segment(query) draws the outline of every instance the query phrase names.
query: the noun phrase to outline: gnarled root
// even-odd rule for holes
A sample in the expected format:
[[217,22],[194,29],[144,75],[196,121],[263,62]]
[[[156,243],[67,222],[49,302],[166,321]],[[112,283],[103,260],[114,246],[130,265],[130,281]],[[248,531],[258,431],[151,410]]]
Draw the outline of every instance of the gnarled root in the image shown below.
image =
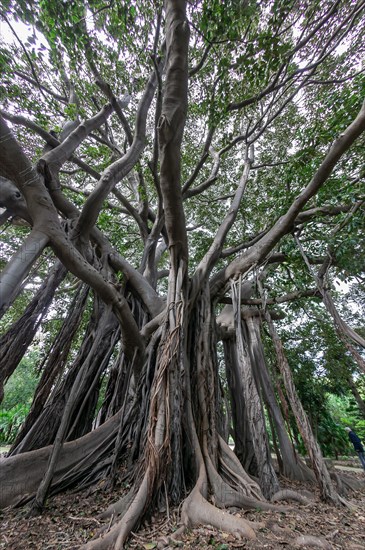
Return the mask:
[[131,490],[125,495],[116,502],[112,503],[109,507],[97,516],[98,519],[107,519],[113,517],[122,516],[130,505],[133,500],[134,492]]
[[330,474],[332,479],[336,482],[338,493],[342,496],[346,496],[349,491],[359,490],[365,488],[365,480],[360,480],[349,475],[333,471],[332,470]]
[[308,535],[302,535],[297,537],[294,541],[294,547],[310,546],[323,549],[324,550],[331,550],[332,548],[331,544],[321,537],[319,537]]
[[233,507],[237,507],[250,510],[258,509],[263,510],[274,510],[280,512],[285,512],[289,511],[289,508],[275,505],[265,501],[262,496],[259,500],[251,496],[247,496],[247,492],[243,492],[243,488],[240,483],[236,490],[226,483],[223,480],[214,467],[209,457],[205,456],[205,461],[208,474],[209,480],[214,492],[215,502],[219,508]]
[[[142,482],[137,493],[131,501],[129,507],[125,501],[124,504],[124,508],[125,512],[122,518],[114,524],[110,531],[100,537],[93,540],[82,546],[81,550],[106,550],[112,548],[115,550],[121,550],[130,533],[140,518],[142,514],[146,504],[148,492],[148,478],[149,470],[147,469]],[[119,504],[124,499],[120,499]]]
[[295,491],[284,489],[285,490],[281,490],[274,494],[271,500],[273,502],[275,502],[283,500],[293,500],[305,505],[309,504],[312,502],[306,496],[302,495]]
[[254,497],[258,500],[265,500],[259,486],[246,472],[235,454],[226,442],[225,442],[221,436],[218,436],[219,448],[219,456],[223,470],[230,474],[239,485],[243,492],[248,496]]
[[193,527],[202,524],[206,524],[226,532],[242,536],[248,539],[255,539],[256,535],[254,530],[251,526],[248,521],[234,516],[224,511],[220,510],[208,502],[196,487],[189,497],[185,501],[182,510],[182,520],[187,527]]

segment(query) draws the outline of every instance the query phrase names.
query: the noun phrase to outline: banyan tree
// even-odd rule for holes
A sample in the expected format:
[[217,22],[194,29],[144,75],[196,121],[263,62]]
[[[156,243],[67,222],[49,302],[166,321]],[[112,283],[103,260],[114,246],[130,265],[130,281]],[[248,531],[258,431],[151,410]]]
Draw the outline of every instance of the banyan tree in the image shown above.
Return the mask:
[[[27,505],[31,514],[41,513],[48,497],[69,488],[81,489],[104,479],[112,489],[121,472],[131,488],[118,499],[114,491],[104,517],[112,517],[110,531],[98,533],[84,548],[121,548],[144,516],[163,503],[181,504],[181,529],[204,522],[253,539],[257,525],[223,511],[227,507],[282,509],[271,501],[280,491],[280,476],[317,483],[323,499],[336,505],[345,502],[329,473],[298,394],[278,326],[285,321],[285,304],[300,300],[320,303],[334,322],[338,336],[351,350],[361,373],[364,338],[339,315],[330,282],[342,265],[335,248],[352,230],[354,246],[363,221],[363,195],[360,189],[364,163],[365,108],[363,104],[364,78],[360,58],[364,51],[365,7],[364,1],[286,2],[172,0],[148,2],[52,1],[4,3],[0,16],[7,31],[0,49],[2,70],[0,126],[0,198],[3,247],[0,294],[3,319],[0,354],[0,391],[42,331],[43,343],[38,381],[30,411],[0,469],[0,506]],[[289,410],[309,456],[309,466],[300,459],[290,437]],[[268,425],[278,459],[279,472],[274,468]]]

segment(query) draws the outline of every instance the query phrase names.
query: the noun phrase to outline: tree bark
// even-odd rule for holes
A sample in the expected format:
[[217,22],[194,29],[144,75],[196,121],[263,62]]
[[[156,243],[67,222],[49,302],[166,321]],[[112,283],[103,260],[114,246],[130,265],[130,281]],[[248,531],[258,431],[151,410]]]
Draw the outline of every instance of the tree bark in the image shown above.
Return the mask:
[[[240,365],[243,382],[244,401],[247,405],[246,409],[249,422],[253,446],[256,457],[261,488],[265,496],[269,498],[279,490],[279,483],[272,464],[270,449],[264,419],[264,414],[259,392],[254,379],[247,344],[244,339],[242,328],[241,313],[240,307],[241,297],[240,292],[236,290],[235,283],[232,282],[232,299],[235,323],[237,352],[238,361]],[[238,283],[240,290],[241,284],[240,279]]]
[[41,254],[49,242],[48,236],[41,231],[33,229],[3,270],[1,274],[0,285],[0,318],[2,317],[18,295],[22,284],[25,278],[29,273],[32,267]]
[[302,481],[315,481],[313,473],[297,455],[290,441],[285,428],[285,423],[276,399],[271,378],[266,365],[260,333],[260,317],[249,316],[247,320],[249,339],[253,361],[253,365],[260,383],[265,401],[270,412],[274,423],[276,433],[278,437],[280,449],[282,456],[282,465],[281,472],[286,478]]
[[283,346],[270,315],[266,309],[265,316],[275,348],[278,367],[279,367],[292,411],[296,419],[297,425],[308,453],[311,462],[312,468],[315,474],[320,491],[321,497],[324,501],[334,504],[339,504],[339,498],[333,486],[320,449],[312,431],[309,421],[297,394]]

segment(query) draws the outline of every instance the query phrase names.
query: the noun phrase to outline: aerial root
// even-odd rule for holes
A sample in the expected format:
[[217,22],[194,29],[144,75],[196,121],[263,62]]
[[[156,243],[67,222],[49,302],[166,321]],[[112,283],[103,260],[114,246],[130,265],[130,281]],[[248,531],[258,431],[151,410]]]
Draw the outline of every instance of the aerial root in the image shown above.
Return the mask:
[[323,549],[324,550],[331,550],[332,548],[331,544],[323,538],[309,535],[302,535],[297,537],[294,541],[294,547],[310,546]]
[[309,499],[305,496],[297,492],[292,490],[285,489],[279,491],[273,495],[273,496],[270,501],[275,502],[283,500],[293,500],[305,505],[311,504],[311,500]]

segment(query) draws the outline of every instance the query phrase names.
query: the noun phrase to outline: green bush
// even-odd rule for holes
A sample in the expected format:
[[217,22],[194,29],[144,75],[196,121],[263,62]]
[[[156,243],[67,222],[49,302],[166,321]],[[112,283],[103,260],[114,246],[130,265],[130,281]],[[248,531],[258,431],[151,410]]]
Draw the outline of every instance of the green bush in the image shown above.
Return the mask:
[[29,405],[18,404],[14,406],[8,410],[0,410],[0,443],[12,444],[15,439],[17,434],[20,427],[24,421],[29,411]]
[[39,361],[39,354],[38,350],[34,349],[24,357],[13,374],[9,379],[4,388],[4,398],[0,408],[0,443],[11,444],[15,439],[19,429],[28,414],[39,377],[39,375],[36,371],[36,367]]

